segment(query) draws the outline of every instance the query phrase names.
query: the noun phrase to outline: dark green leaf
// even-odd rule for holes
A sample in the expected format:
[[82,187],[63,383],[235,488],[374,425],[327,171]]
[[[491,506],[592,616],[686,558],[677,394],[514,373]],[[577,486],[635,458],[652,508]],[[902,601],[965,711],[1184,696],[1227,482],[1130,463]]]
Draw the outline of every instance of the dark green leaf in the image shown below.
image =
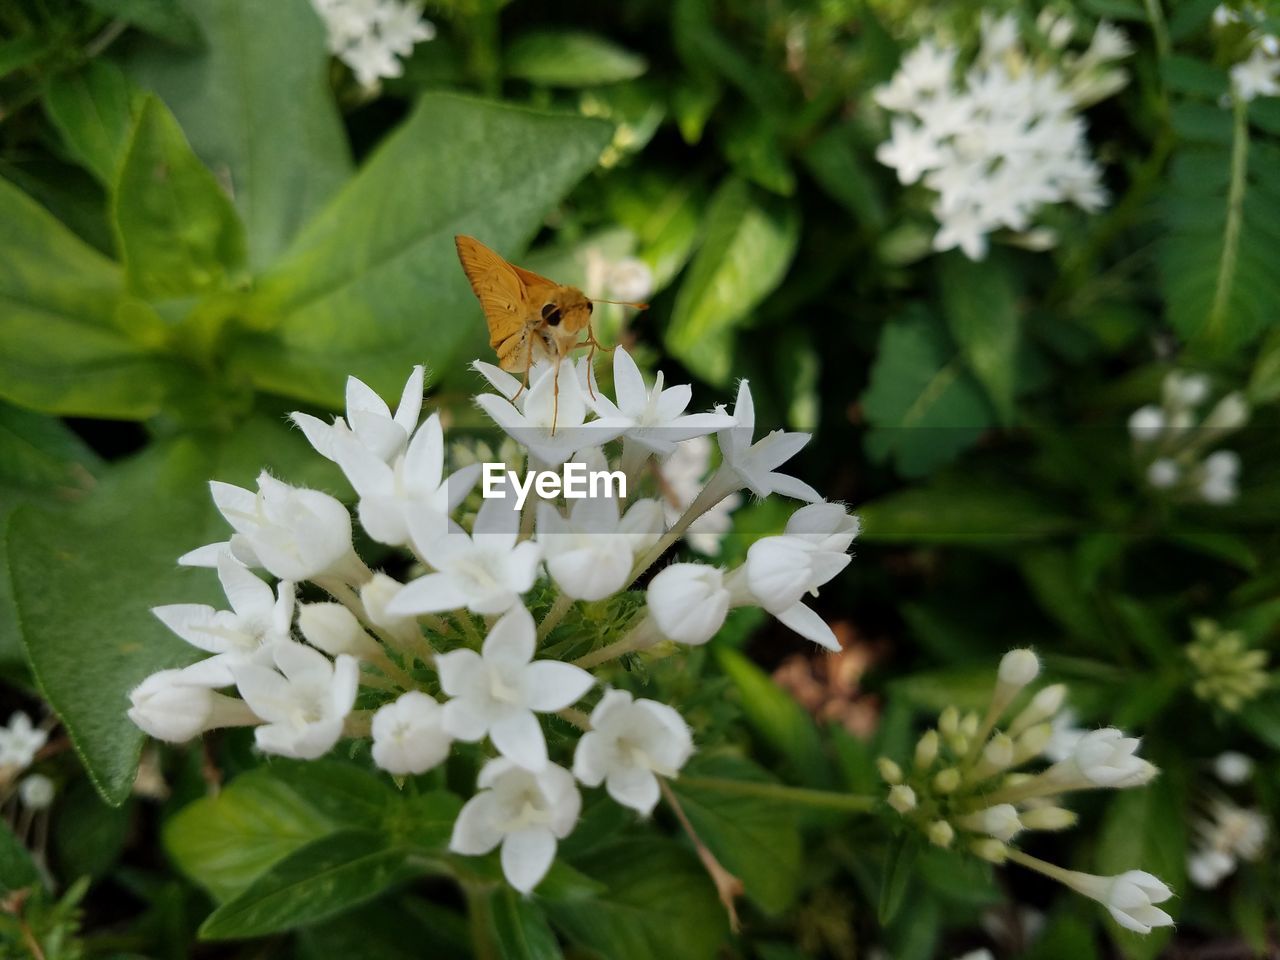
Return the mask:
[[196,158],[171,113],[158,99],[151,95],[144,100],[124,158],[112,204],[128,286],[136,295],[153,300],[172,299],[224,286],[244,262],[244,233],[234,207],[211,172]]
[[183,4],[175,0],[83,0],[86,4],[115,19],[121,20],[157,37],[185,47],[194,46],[200,42],[200,29]]
[[519,894],[506,885],[498,886],[488,897],[487,910],[492,934],[502,960],[556,960],[564,956],[543,912],[535,902]]
[[980,543],[1043,539],[1072,529],[1077,521],[1023,487],[1003,486],[988,482],[968,484],[950,483],[907,489],[861,505],[858,510],[863,522],[862,540],[873,542],[922,542],[950,541]]
[[80,71],[57,74],[49,81],[44,98],[45,107],[73,156],[109,190],[113,190],[135,120],[138,98],[135,90],[119,67],[109,61],[98,59],[91,61]]
[[353,373],[390,397],[400,390],[410,363],[427,360],[435,369],[452,368],[484,346],[485,334],[480,312],[457,261],[453,235],[466,232],[508,255],[527,241],[547,211],[593,165],[611,134],[602,122],[499,105],[446,94],[425,95],[410,118],[381,144],[353,182],[305,229],[279,265],[264,278],[252,309],[259,324],[276,326],[273,335],[245,345],[238,359],[262,388],[338,407],[347,375]]
[[647,67],[645,60],[598,35],[573,30],[543,30],[521,35],[512,41],[505,54],[505,68],[508,76],[544,86],[561,87],[595,86],[633,79],[642,75]]
[[1017,294],[1011,265],[995,254],[980,262],[973,262],[958,252],[953,251],[937,258],[942,309],[951,334],[971,370],[984,388],[1002,423],[1007,425],[1014,420],[1014,397],[1021,318],[1016,301]]
[[0,822],[0,895],[33,886],[39,882],[39,875],[28,851],[16,837],[7,823]]
[[920,851],[919,836],[913,831],[905,831],[892,842],[886,858],[878,907],[878,919],[881,926],[891,922],[901,907]]
[[199,936],[206,940],[251,938],[313,924],[370,900],[421,870],[404,849],[394,846],[387,837],[370,831],[353,829],[340,831],[310,842],[282,859],[230,901],[217,908],[200,927]]

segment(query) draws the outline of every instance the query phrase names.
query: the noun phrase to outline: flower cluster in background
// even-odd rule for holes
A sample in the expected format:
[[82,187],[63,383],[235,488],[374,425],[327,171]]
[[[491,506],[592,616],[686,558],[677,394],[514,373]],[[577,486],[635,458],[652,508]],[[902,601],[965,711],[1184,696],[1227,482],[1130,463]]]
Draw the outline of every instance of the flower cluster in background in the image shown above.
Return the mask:
[[[453,827],[452,850],[476,856],[500,847],[504,874],[519,891],[531,890],[551,866],[558,842],[574,828],[581,804],[580,787],[603,787],[614,800],[644,816],[659,802],[663,779],[676,777],[694,749],[692,732],[675,708],[619,689],[599,689],[595,669],[641,650],[710,641],[734,606],[760,606],[795,631],[828,648],[839,649],[830,627],[802,601],[846,567],[858,520],[779,468],[806,444],[808,435],[776,431],[756,440],[751,390],[741,382],[734,409],[689,414],[690,387],[647,383],[627,352],[614,352],[614,399],[604,396],[585,363],[535,367],[528,386],[488,363],[474,366],[496,390],[476,399],[518,448],[526,469],[556,469],[569,460],[606,468],[609,448],[630,480],[627,499],[614,491],[563,504],[534,495],[516,510],[510,488],[482,500],[467,531],[456,520],[481,471],[474,460],[446,474],[444,429],[437,414],[420,423],[424,370],[416,367],[395,410],[354,377],[349,383],[346,417],[329,423],[298,413],[293,418],[317,452],[338,464],[358,495],[357,516],[368,537],[411,554],[416,575],[406,583],[367,568],[353,548],[351,516],[339,501],[320,491],[296,488],[263,473],[256,492],[214,482],[212,498],[234,531],[228,541],[193,550],[181,562],[217,569],[230,610],[188,603],[157,607],[155,615],[206,657],[188,667],[154,673],[132,691],[129,716],[160,740],[183,741],[217,727],[252,725],[261,751],[302,759],[320,758],[343,737],[371,739],[373,763],[397,777],[422,773],[443,763],[457,743],[489,743],[476,787]],[[616,635],[577,638],[556,632],[578,603],[621,598],[696,523],[744,488],[761,498],[777,492],[809,502],[793,513],[783,533],[756,541],[736,570],[686,562],[667,566],[629,600]],[[669,524],[663,502],[635,495],[640,480],[689,444],[714,434],[719,437],[720,463]],[[543,728],[552,713],[583,731],[564,758]],[[308,601],[306,581],[330,597]],[[273,587],[252,571],[255,567],[279,580]]]
[[403,71],[402,59],[411,56],[414,45],[433,39],[436,34],[435,25],[423,18],[420,5],[409,0],[312,0],[313,5],[323,21],[327,32],[330,51],[351,69],[361,87],[368,89],[374,88],[381,79],[399,77]]
[[1104,905],[1119,924],[1140,934],[1172,923],[1171,917],[1156,905],[1173,895],[1168,887],[1152,875],[1136,869],[1114,876],[1098,876],[1065,869],[1027,854],[1012,844],[1023,831],[1061,831],[1075,826],[1077,815],[1061,803],[1066,795],[1083,790],[1139,788],[1159,773],[1151,763],[1137,756],[1139,741],[1112,727],[1081,733],[1063,759],[1034,774],[1021,769],[1041,756],[1054,735],[1053,719],[1060,713],[1068,689],[1061,683],[1045,687],[1026,699],[1022,693],[1039,675],[1040,663],[1033,651],[1022,649],[1007,653],[1000,664],[992,697],[984,714],[947,707],[935,727],[921,736],[908,769],[885,757],[880,760],[881,775],[889,785],[888,804],[935,845],[946,848],[957,846],[993,863],[1015,862],[1038,872]]
[[[1187,861],[1188,878],[1197,886],[1206,889],[1215,888],[1238,869],[1240,864],[1260,861],[1271,831],[1269,822],[1260,810],[1241,806],[1223,791],[1215,786],[1203,791],[1201,815],[1193,821],[1195,846]],[[1249,784],[1254,774],[1254,764],[1251,758],[1235,752],[1225,752],[1213,761],[1213,774],[1226,788],[1239,788]]]
[[1052,235],[1043,229],[1031,233],[1038,212],[1047,205],[1070,202],[1092,213],[1107,203],[1099,167],[1090,154],[1081,108],[1116,91],[1125,83],[1125,73],[1114,65],[1131,51],[1125,35],[1107,23],[1099,23],[1085,52],[1074,57],[1064,52],[1076,29],[1071,21],[1046,11],[1036,26],[1049,55],[1031,56],[1012,14],[996,19],[983,15],[981,48],[972,63],[961,69],[959,47],[927,39],[905,56],[892,80],[875,91],[875,102],[893,114],[890,139],[877,148],[877,160],[895,169],[901,183],[908,185],[920,181],[937,195],[931,210],[939,226],[932,245],[940,251],[958,247],[972,260],[985,258],[989,235],[1003,228],[1024,235],[1024,241],[1041,247],[1052,243]]
[[1260,5],[1247,4],[1238,9],[1223,3],[1214,10],[1213,23],[1218,28],[1241,32],[1242,47],[1249,52],[1244,59],[1232,66],[1230,72],[1232,91],[1240,100],[1247,102],[1259,97],[1274,97],[1280,95],[1280,38],[1264,29],[1262,25],[1268,15]]
[[1185,649],[1193,670],[1192,690],[1197,697],[1230,713],[1236,713],[1246,704],[1259,696],[1272,685],[1268,667],[1269,655],[1266,650],[1250,648],[1242,631],[1225,630],[1213,621],[1203,619],[1193,622],[1195,640]]
[[1206,375],[1172,371],[1164,378],[1162,404],[1141,407],[1131,415],[1128,426],[1146,482],[1150,486],[1180,498],[1198,500],[1214,505],[1228,505],[1238,498],[1239,457],[1234,451],[1222,450],[1207,452],[1223,439],[1245,425],[1249,416],[1249,407],[1242,393],[1232,392],[1223,397],[1203,416],[1199,413],[1211,395],[1211,383]]

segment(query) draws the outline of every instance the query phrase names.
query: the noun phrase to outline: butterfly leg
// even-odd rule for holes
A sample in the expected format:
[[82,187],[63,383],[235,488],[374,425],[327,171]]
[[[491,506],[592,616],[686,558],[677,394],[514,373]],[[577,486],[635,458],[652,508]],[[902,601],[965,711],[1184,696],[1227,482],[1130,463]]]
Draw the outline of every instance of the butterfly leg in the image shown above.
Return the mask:
[[528,346],[526,354],[526,361],[523,380],[521,385],[516,394],[511,397],[509,401],[514,402],[528,387],[532,361],[532,336],[527,337]]
[[559,387],[558,380],[560,369],[560,358],[557,357],[553,374],[554,378],[553,387],[553,418],[551,430],[551,434],[554,438],[558,417],[558,407]]

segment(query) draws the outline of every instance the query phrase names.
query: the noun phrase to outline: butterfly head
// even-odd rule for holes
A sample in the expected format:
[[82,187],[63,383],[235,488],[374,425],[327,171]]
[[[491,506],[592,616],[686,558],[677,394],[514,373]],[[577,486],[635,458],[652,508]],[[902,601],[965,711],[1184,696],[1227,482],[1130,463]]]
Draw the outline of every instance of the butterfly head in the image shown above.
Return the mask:
[[538,309],[543,331],[560,344],[564,353],[576,343],[582,331],[589,328],[593,308],[592,304],[581,291],[573,287],[563,286],[550,293]]

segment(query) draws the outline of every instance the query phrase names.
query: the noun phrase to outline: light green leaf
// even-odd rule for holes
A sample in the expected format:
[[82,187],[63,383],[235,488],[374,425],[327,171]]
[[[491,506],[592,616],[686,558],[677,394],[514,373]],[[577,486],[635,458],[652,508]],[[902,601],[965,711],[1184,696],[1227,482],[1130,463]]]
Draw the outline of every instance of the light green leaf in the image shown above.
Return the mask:
[[620,82],[641,76],[648,67],[644,58],[630,52],[600,36],[586,32],[565,30],[542,30],[517,36],[505,52],[505,69],[508,76],[542,86],[561,87],[583,87]]
[[730,380],[734,330],[742,325],[756,306],[778,285],[794,255],[799,233],[799,216],[793,204],[764,194],[740,179],[731,178],[719,187],[708,206],[704,238],[681,285],[664,338],[668,350],[702,378],[715,385],[723,385]]
[[170,50],[154,44],[134,49],[125,65],[138,84],[159,94],[177,117],[197,154],[228,186],[246,227],[250,266],[258,271],[272,263],[305,223],[323,207],[351,175],[350,153],[329,83],[330,56],[326,48],[324,28],[308,0],[191,0],[186,4],[206,39],[200,52]]
[[383,835],[367,830],[342,830],[314,840],[278,862],[234,898],[216,909],[200,926],[200,939],[212,940],[256,937],[313,924],[370,900],[421,871],[419,866],[411,862],[409,854]]
[[712,885],[693,853],[671,841],[652,836],[602,847],[575,864],[589,876],[603,884],[607,890],[598,897],[584,900],[549,901],[544,905],[554,924],[571,940],[595,954],[613,960],[714,960],[727,931],[727,922]]
[[[794,812],[777,801],[728,791],[715,786],[677,778],[671,785],[696,833],[726,869],[742,881],[746,895],[754,901],[769,915],[776,915],[786,910],[796,899],[802,883],[802,856],[800,835]],[[691,763],[684,771],[692,777],[712,777],[770,782],[768,776],[758,767],[748,761],[729,757],[713,757]]]
[[937,671],[917,671],[893,681],[890,687],[893,695],[904,699],[917,709],[928,714],[935,714],[953,705],[962,710],[982,711],[990,701],[995,681],[991,667],[989,666],[954,668]]
[[276,863],[307,844],[336,830],[339,824],[319,811],[302,795],[265,767],[241,774],[216,795],[204,797],[184,807],[165,824],[163,837],[166,850],[184,873],[207,890],[218,902],[226,902],[242,892]]
[[44,94],[44,105],[52,121],[75,158],[109,190],[114,188],[133,125],[139,100],[135,89],[118,66],[108,60],[94,59],[79,71],[56,74],[49,82]]
[[136,340],[117,320],[123,287],[119,268],[80,240],[35,202],[8,183],[0,179],[0,396],[25,406],[50,413],[144,420],[158,412],[169,386],[177,381],[181,368],[155,352],[157,346]]
[[971,542],[975,544],[1043,539],[1071,530],[1076,524],[1076,519],[1021,486],[1001,485],[989,478],[966,483],[955,481],[915,487],[874,500],[857,508],[864,524],[859,539],[868,542],[902,543],[913,542]]
[[200,42],[200,32],[197,25],[178,0],[82,0],[88,5],[112,17],[137,27],[157,37],[182,46],[192,46]]
[[427,362],[437,369],[450,368],[466,359],[460,352],[484,341],[481,313],[457,261],[453,236],[468,233],[508,255],[525,243],[550,208],[593,166],[611,131],[600,122],[489,103],[448,94],[428,94],[401,127],[387,138],[336,200],[306,228],[280,264],[264,278],[252,309],[259,324],[277,326],[272,335],[242,346],[239,363],[264,389],[325,404],[340,405],[346,376],[352,372],[388,396],[399,392],[410,363]]
[[895,458],[899,472],[908,477],[924,476],[952,459],[974,443],[991,422],[990,407],[941,328],[929,316],[917,315],[889,323],[882,333],[868,389],[862,396],[862,409],[872,426],[865,439],[868,455],[877,462]]
[[1002,423],[1009,425],[1014,419],[1014,399],[1021,319],[1011,265],[996,254],[981,262],[973,262],[958,252],[953,251],[937,258],[942,310],[951,334],[972,372],[983,386]]
[[244,261],[244,234],[236,211],[211,172],[196,158],[172,114],[155,96],[147,96],[141,105],[112,199],[112,210],[129,289],[139,296],[153,300],[173,299],[225,286]]
[[563,955],[555,936],[538,904],[503,884],[495,888],[488,898],[487,909],[491,932],[501,960],[559,960]]
[[877,911],[879,923],[883,926],[891,922],[897,914],[904,900],[920,850],[919,834],[912,830],[905,830],[892,841],[886,859]]

